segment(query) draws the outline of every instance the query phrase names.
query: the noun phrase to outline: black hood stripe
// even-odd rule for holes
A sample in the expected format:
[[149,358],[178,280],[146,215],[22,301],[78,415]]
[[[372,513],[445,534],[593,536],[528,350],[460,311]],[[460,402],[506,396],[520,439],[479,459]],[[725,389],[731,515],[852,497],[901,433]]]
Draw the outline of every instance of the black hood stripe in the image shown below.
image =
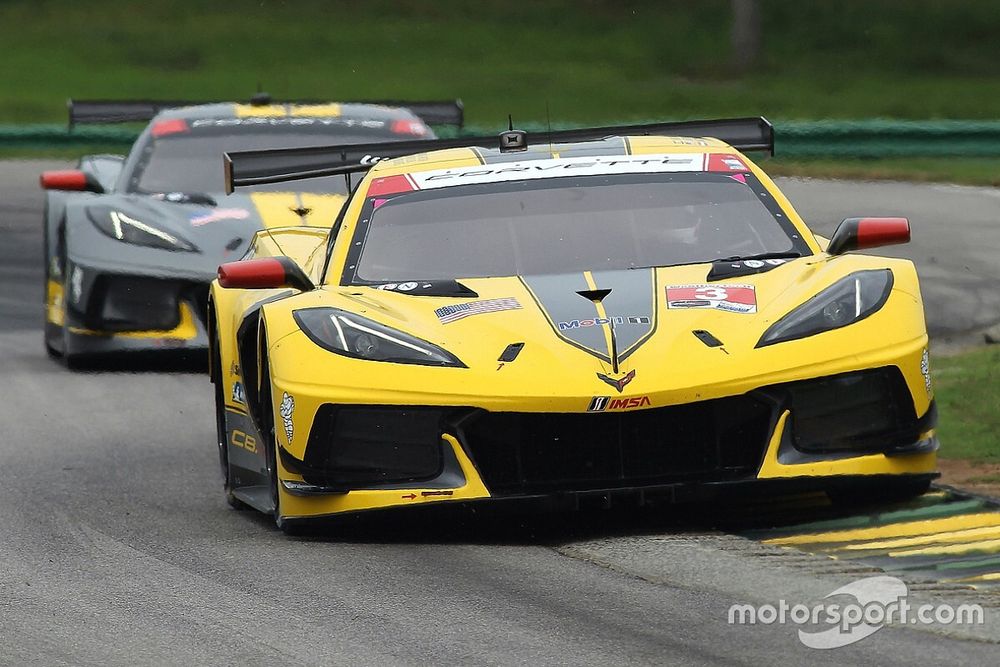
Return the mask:
[[[559,338],[607,363],[611,363],[606,334],[608,324],[599,324],[600,313],[593,303],[577,293],[592,288],[583,273],[522,277],[520,279]],[[619,361],[623,361],[652,336],[656,328],[658,307],[655,269],[640,269],[636,270],[599,271],[592,274],[594,284],[600,289],[611,289],[611,293],[601,301],[607,318],[617,318],[615,330],[619,352]]]

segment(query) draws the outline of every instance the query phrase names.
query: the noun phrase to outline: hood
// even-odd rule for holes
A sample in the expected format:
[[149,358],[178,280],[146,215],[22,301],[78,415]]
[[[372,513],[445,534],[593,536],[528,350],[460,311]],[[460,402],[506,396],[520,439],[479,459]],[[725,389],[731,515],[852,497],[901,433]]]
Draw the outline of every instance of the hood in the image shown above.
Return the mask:
[[210,195],[217,205],[187,201],[166,196],[132,194],[104,197],[92,202],[90,208],[99,214],[99,209],[117,210],[140,221],[186,240],[197,248],[197,256],[209,272],[214,273],[220,263],[237,260],[243,256],[249,247],[256,232],[261,229],[301,225],[305,226],[330,227],[345,200],[344,196],[288,192],[270,193],[230,194],[214,193]]
[[[918,346],[926,343],[919,297],[908,285],[915,285],[915,274],[909,261],[851,254],[833,258],[823,254],[777,263],[761,271],[709,281],[710,264],[558,275],[472,279],[459,281],[475,295],[441,296],[441,286],[417,281],[378,288],[327,286],[270,304],[267,317],[274,348],[294,349],[328,377],[336,376],[343,364],[303,336],[291,313],[298,309],[331,306],[354,312],[442,347],[463,361],[466,370],[355,360],[348,382],[363,373],[367,391],[408,392],[411,401],[415,386],[427,395],[419,400],[452,403],[481,398],[493,405],[523,405],[526,400],[541,409],[572,412],[595,396],[647,397],[653,405],[694,401],[743,393],[756,387],[877,363],[883,353],[905,343]],[[887,303],[872,316],[836,330],[759,348],[756,343],[772,324],[842,277],[856,271],[888,268],[898,276]]]

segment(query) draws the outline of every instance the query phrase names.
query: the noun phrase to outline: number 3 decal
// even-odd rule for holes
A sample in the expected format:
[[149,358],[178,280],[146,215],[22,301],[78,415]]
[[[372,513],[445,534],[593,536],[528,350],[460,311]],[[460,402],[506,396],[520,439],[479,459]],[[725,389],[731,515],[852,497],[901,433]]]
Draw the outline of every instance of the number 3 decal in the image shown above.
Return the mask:
[[726,289],[718,287],[700,287],[695,290],[695,297],[699,299],[716,300],[726,300],[728,297],[728,293]]

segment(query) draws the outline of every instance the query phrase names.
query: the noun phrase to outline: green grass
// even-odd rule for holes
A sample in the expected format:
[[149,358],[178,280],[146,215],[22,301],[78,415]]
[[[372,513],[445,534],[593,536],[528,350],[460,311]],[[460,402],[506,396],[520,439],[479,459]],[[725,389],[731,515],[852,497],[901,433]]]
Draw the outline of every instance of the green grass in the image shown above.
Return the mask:
[[932,358],[932,374],[939,412],[939,433],[942,444],[941,456],[950,459],[968,459],[978,462],[1000,462],[1000,347],[994,346],[972,350],[955,356]]
[[340,0],[230,0],[224,3],[39,0],[4,0],[0,5],[0,122],[63,121],[66,97],[244,99],[260,84],[276,96],[322,98],[465,98],[470,123],[498,126],[512,113],[515,119],[544,121],[547,106],[553,120],[579,122],[758,114],[779,118],[995,118],[1000,116],[1000,3],[967,0],[902,2],[763,0],[763,48],[757,68],[741,77],[730,68],[729,0],[570,1]]

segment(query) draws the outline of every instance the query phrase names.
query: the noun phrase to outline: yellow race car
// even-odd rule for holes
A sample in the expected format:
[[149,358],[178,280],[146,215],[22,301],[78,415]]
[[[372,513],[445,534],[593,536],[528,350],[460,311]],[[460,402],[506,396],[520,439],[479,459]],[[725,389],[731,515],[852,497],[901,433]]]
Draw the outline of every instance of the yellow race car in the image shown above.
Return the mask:
[[532,135],[513,130],[491,137],[245,152],[226,155],[227,183],[233,187],[336,174],[361,177],[332,228],[291,227],[260,232],[243,260],[222,265],[210,293],[210,343],[222,472],[230,504],[268,511],[286,531],[307,520],[358,511],[446,502],[535,497],[572,503],[585,499],[695,499],[735,493],[821,490],[846,501],[920,494],[936,475],[935,411],[928,367],[928,341],[917,277],[912,262],[850,252],[909,240],[909,224],[903,218],[848,218],[828,241],[813,234],[771,180],[740,151],[773,150],[773,130],[763,117],[562,131]]

